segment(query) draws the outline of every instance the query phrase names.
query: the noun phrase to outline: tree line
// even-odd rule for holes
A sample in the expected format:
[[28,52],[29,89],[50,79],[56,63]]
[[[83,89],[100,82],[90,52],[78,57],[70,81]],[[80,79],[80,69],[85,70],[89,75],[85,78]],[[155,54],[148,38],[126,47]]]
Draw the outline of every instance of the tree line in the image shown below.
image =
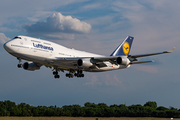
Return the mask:
[[82,107],[79,105],[66,105],[62,107],[50,106],[49,107],[45,106],[39,106],[35,107],[25,103],[17,104],[8,100],[6,101],[0,101],[0,116],[60,116],[79,117],[171,117],[176,118],[180,117],[180,109],[178,110],[177,108],[171,107],[167,108],[162,106],[157,107],[157,103],[152,101],[146,102],[143,106],[139,104],[135,105],[127,106],[125,104],[115,105],[117,104],[111,105],[109,106],[104,103],[95,104],[95,103],[86,102]]

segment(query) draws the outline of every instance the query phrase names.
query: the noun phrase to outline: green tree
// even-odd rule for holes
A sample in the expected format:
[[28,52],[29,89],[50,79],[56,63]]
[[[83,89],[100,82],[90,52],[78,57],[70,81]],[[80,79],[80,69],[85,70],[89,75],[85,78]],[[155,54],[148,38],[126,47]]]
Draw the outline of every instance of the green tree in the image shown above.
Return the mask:
[[171,111],[166,111],[167,117],[172,118],[179,118],[180,116],[180,111],[174,110],[169,110]]
[[44,115],[47,116],[54,116],[54,112],[53,108],[47,108],[45,111]]
[[83,105],[86,107],[90,107],[97,108],[99,106],[94,103],[87,102]]
[[168,111],[169,109],[165,107],[161,106],[159,106],[159,108],[158,106],[156,110],[163,111]]
[[155,109],[157,108],[157,103],[152,101],[149,101],[145,103],[144,106],[148,106]]
[[79,105],[73,105],[72,108],[72,116],[77,117],[84,116],[85,114],[85,112],[84,112],[82,107]]
[[97,108],[88,107],[90,108],[86,108],[84,109],[85,111],[85,117],[95,117],[96,113],[95,109]]
[[86,107],[91,107],[92,104],[89,102],[87,102],[83,105]]
[[110,109],[112,107],[113,108],[114,107],[118,107],[118,105],[114,104],[115,105],[110,105]]
[[103,108],[107,108],[108,106],[104,103],[100,103],[99,102],[98,107]]
[[34,107],[33,106],[32,111],[33,116],[39,116],[39,111],[38,107]]

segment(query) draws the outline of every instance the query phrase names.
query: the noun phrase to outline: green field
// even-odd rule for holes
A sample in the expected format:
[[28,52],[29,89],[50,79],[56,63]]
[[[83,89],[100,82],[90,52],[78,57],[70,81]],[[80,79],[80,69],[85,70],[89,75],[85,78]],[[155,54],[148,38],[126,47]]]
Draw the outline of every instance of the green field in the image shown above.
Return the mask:
[[[104,118],[88,117],[0,117],[0,120],[171,120],[171,118],[160,118],[144,117],[140,117],[138,118],[139,117],[132,118],[134,117],[126,118],[128,117],[114,118],[112,117],[108,118]],[[179,120],[177,117],[176,119],[172,119],[175,120]]]

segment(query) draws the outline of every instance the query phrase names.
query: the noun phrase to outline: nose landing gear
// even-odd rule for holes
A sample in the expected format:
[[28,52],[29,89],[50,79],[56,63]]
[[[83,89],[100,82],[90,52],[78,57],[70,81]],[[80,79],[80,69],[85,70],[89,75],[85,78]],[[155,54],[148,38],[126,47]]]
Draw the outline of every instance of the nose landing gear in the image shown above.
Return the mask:
[[21,58],[16,58],[19,60],[19,64],[17,66],[18,68],[22,68],[24,66],[20,63],[22,62]]

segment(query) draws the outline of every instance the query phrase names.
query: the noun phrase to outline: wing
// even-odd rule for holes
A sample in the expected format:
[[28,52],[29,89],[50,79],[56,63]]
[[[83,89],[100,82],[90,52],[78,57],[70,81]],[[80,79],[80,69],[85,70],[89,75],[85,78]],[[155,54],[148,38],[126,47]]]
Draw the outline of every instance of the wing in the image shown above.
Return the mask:
[[[175,47],[171,49],[172,50],[161,52],[148,54],[134,55],[129,55],[128,58],[132,61],[137,61],[136,57],[137,58],[144,57],[156,55],[168,53],[172,53],[174,51]],[[153,62],[153,61],[152,60],[152,62]]]
[[50,61],[49,62],[57,66],[61,66],[62,69],[79,69],[80,67],[84,69],[92,68],[94,67],[98,69],[102,67],[107,67],[106,63],[104,62],[110,62],[111,64],[120,65],[126,65],[137,64],[153,62],[154,61],[144,61],[136,62],[138,61],[137,58],[142,57],[144,57],[156,55],[168,53],[172,53],[173,52],[175,48],[171,49],[172,50],[156,53],[147,54],[137,55],[121,56],[110,56],[94,57],[78,57],[72,58],[74,57],[65,58],[61,58],[57,57],[57,58]]
[[[139,61],[135,58],[144,57],[156,55],[168,53],[172,53],[174,51],[175,47],[171,49],[172,50],[161,52],[148,54],[134,55],[130,55],[126,57],[131,61],[129,64],[139,64],[144,63],[155,62],[153,61],[148,61],[134,62],[132,61]],[[109,61],[110,62],[113,64],[118,64],[117,59],[121,57],[122,58],[123,57],[125,60],[126,56],[108,56],[110,57],[101,57],[97,58],[99,57],[92,58],[92,60],[94,63],[101,62]]]

